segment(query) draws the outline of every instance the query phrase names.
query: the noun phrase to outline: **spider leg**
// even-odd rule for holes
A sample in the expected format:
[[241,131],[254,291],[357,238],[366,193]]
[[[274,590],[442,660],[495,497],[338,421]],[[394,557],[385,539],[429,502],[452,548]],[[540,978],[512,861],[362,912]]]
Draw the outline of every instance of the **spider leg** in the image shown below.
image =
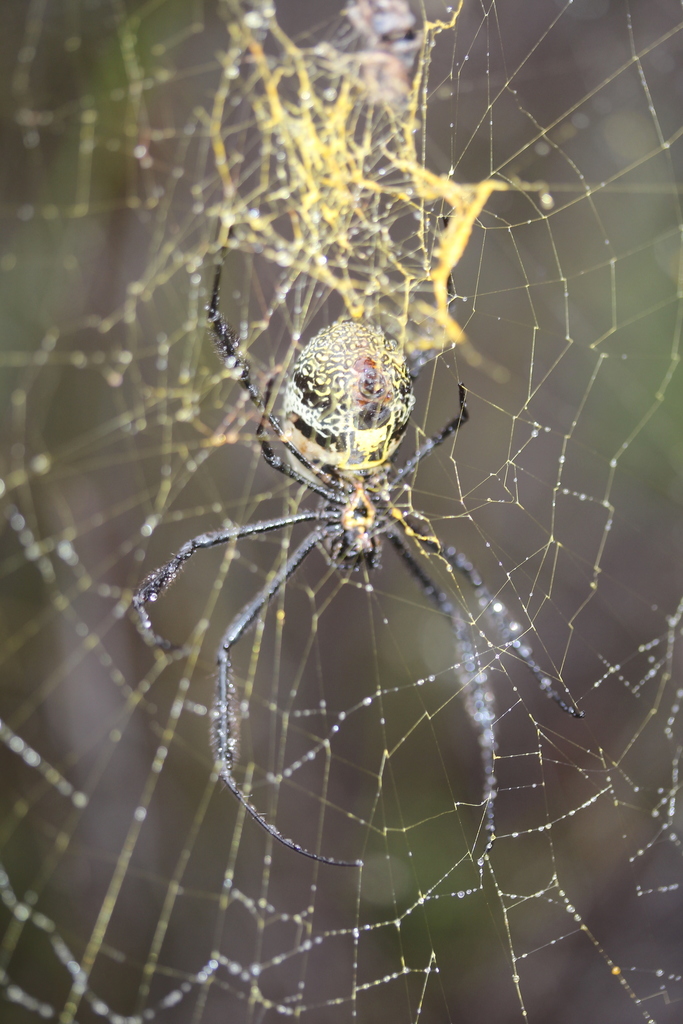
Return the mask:
[[440,590],[418,562],[400,536],[392,530],[386,536],[426,595],[446,617],[450,621],[458,646],[459,651],[468,673],[465,692],[467,710],[478,731],[485,779],[483,797],[485,827],[488,837],[484,854],[490,849],[495,837],[495,820],[494,805],[498,790],[495,772],[495,759],[497,746],[494,729],[495,714],[493,693],[488,683],[488,676],[481,664],[480,657],[472,642],[470,627],[459,610],[453,604],[445,592]]
[[206,308],[208,321],[214,333],[214,343],[219,356],[229,370],[239,369],[239,380],[241,385],[247,392],[253,403],[259,411],[264,412],[265,406],[263,397],[258,387],[251,379],[250,365],[241,352],[237,333],[220,314],[218,309],[221,271],[224,258],[227,251],[224,247],[220,254],[220,259],[216,264],[216,270],[210,303]]
[[220,773],[223,780],[242,805],[260,826],[283,845],[309,858],[323,863],[340,866],[360,866],[360,862],[345,862],[313,853],[284,836],[257,811],[242,792],[232,773],[232,768],[237,755],[239,743],[239,718],[237,697],[232,677],[230,651],[253,623],[261,610],[265,607],[323,537],[323,529],[314,529],[299,546],[280,569],[231,622],[224,634],[217,656],[219,673],[216,696],[212,713],[213,720],[212,733],[214,753],[220,765]]
[[238,380],[249,396],[254,405],[262,414],[262,420],[258,435],[265,460],[272,467],[304,484],[328,500],[334,500],[335,496],[332,492],[314,484],[309,480],[298,474],[281,459],[274,455],[272,448],[263,435],[263,424],[266,419],[278,438],[305,469],[325,484],[329,483],[329,477],[311,463],[285,436],[278,420],[268,408],[268,401],[252,379],[250,364],[240,350],[238,335],[221,315],[218,308],[222,264],[226,251],[225,247],[221,252],[220,261],[216,263],[216,270],[210,303],[206,308],[208,321],[212,329],[217,353],[229,370],[239,370]]
[[441,555],[452,569],[465,578],[472,586],[479,605],[483,612],[494,617],[501,635],[502,646],[524,663],[534,676],[543,692],[567,713],[576,718],[584,718],[584,712],[562,698],[553,685],[552,681],[533,658],[531,650],[519,637],[502,602],[494,598],[484,584],[479,573],[467,559],[453,547],[444,548],[436,536],[422,534],[412,526],[413,521],[417,526],[417,520],[411,520],[410,527],[401,517],[397,520],[400,526],[426,550]]
[[175,645],[154,631],[145,605],[156,601],[161,594],[172,584],[187,561],[200,549],[209,548],[252,535],[257,535],[319,518],[318,512],[310,511],[270,520],[266,520],[242,526],[235,526],[198,535],[185,543],[178,552],[166,563],[149,574],[137,589],[132,599],[132,604],[138,614],[142,631],[155,645],[167,650],[179,649]]
[[576,718],[583,718],[585,714],[572,703],[567,703],[556,690],[551,680],[531,656],[531,650],[519,637],[502,602],[495,600],[484,584],[478,572],[465,556],[453,547],[442,548],[439,544],[438,549],[449,565],[467,579],[472,585],[480,607],[496,618],[504,647],[520,659],[533,674],[544,693],[553,700],[567,713]]
[[261,445],[262,455],[267,464],[272,468],[305,486],[328,501],[337,502],[343,501],[345,497],[342,491],[333,492],[315,484],[314,482],[300,474],[281,458],[277,456],[263,431],[263,424],[257,429],[257,436]]
[[[260,442],[263,458],[270,467],[302,484],[328,501],[336,501],[345,500],[344,492],[338,489],[334,492],[315,483],[298,472],[280,457],[276,455],[268,439],[265,428],[266,413],[263,414],[255,435]],[[270,392],[272,384],[272,380],[268,385],[265,398],[266,408],[269,404]],[[317,475],[322,478],[323,474],[319,473]],[[325,479],[329,479],[325,473]]]
[[446,424],[443,428],[420,446],[413,455],[396,474],[393,478],[392,485],[398,483],[411,473],[423,459],[448,438],[457,432],[461,425],[468,421],[469,416],[466,404],[466,389],[463,384],[458,383],[460,408],[457,416]]

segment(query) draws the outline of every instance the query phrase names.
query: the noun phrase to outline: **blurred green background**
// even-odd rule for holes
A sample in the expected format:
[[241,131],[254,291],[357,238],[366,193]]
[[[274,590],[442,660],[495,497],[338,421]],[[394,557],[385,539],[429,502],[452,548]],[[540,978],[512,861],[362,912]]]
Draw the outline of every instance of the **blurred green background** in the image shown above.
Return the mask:
[[[679,1021],[681,996],[680,687],[683,413],[678,351],[681,327],[683,20],[674,0],[498,0],[489,7],[465,1],[455,29],[441,34],[432,51],[421,136],[426,166],[464,183],[496,175],[545,182],[554,205],[541,215],[524,192],[492,196],[455,274],[455,311],[483,365],[446,351],[422,371],[407,448],[452,417],[459,379],[469,388],[468,427],[421,466],[409,499],[446,541],[465,551],[526,630],[537,661],[564,681],[586,719],[571,721],[512,662],[493,674],[498,717],[497,844],[480,872],[482,767],[477,737],[464,709],[453,637],[388,549],[376,577],[343,579],[315,553],[236,654],[237,681],[247,700],[239,779],[283,832],[326,855],[365,859],[363,872],[315,865],[271,844],[215,778],[207,736],[216,647],[226,624],[283,556],[289,537],[247,542],[231,557],[199,555],[154,612],[159,630],[190,647],[189,657],[169,660],[144,645],[129,606],[138,581],[195,533],[292,511],[303,497],[260,461],[253,418],[238,387],[217,365],[204,322],[220,187],[206,128],[220,79],[220,58],[256,8],[196,0],[45,0],[3,8],[0,308],[2,433],[1,683],[0,970],[3,1021],[268,1021],[288,1015],[311,1021],[551,1021]],[[269,322],[249,351],[265,380],[290,354],[292,309],[310,332],[340,312],[333,298],[299,285],[280,298],[282,271],[266,254],[235,252],[224,264],[222,307],[236,323]],[[349,30],[338,3],[294,0],[276,5],[279,23],[300,45],[349,45]],[[248,59],[233,107],[240,131],[225,130],[228,148],[247,138]],[[297,766],[290,780],[273,787],[267,776],[283,763]],[[445,5],[431,0],[416,15],[447,19]]]

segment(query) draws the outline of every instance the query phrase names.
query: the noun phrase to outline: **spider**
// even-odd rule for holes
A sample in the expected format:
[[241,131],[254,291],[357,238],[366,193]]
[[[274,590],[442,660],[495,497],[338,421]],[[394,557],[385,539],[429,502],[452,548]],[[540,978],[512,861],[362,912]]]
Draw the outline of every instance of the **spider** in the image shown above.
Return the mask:
[[371,101],[382,100],[390,106],[401,108],[407,104],[410,92],[410,75],[416,56],[422,46],[423,32],[415,29],[416,19],[406,0],[355,0],[346,9],[345,13],[357,35],[362,48],[356,52],[360,73]]
[[[156,601],[177,577],[182,567],[197,551],[303,523],[313,524],[311,530],[282,566],[229,623],[217,653],[218,676],[212,716],[212,744],[222,779],[254,820],[281,844],[307,857],[330,865],[357,866],[362,862],[343,861],[312,852],[280,833],[248,800],[233,776],[240,731],[239,707],[232,673],[231,650],[313,550],[320,550],[332,566],[343,572],[379,567],[382,544],[385,539],[426,596],[449,621],[473,678],[466,687],[468,710],[479,728],[486,780],[484,802],[489,849],[494,837],[493,804],[496,796],[494,719],[491,694],[470,637],[470,626],[462,612],[429,576],[417,555],[437,552],[450,570],[468,582],[481,609],[496,617],[503,648],[517,656],[535,677],[544,692],[577,719],[584,714],[563,699],[517,635],[520,629],[491,595],[473,565],[453,547],[445,547],[417,514],[405,512],[394,502],[421,461],[455,433],[468,419],[465,386],[458,384],[458,408],[454,417],[398,467],[395,461],[414,403],[412,384],[424,360],[419,354],[410,366],[398,343],[367,322],[342,320],[322,330],[303,347],[286,385],[282,420],[272,412],[269,385],[264,394],[258,386],[234,330],[219,313],[219,295],[224,249],[216,270],[207,316],[219,358],[237,378],[261,416],[257,434],[264,460],[274,470],[303,485],[320,499],[317,507],[285,516],[201,534],[187,541],[169,561],[146,577],[132,597],[144,636],[154,644],[169,651],[176,646],[154,631],[146,606]],[[269,430],[285,450],[286,459],[274,451]]]

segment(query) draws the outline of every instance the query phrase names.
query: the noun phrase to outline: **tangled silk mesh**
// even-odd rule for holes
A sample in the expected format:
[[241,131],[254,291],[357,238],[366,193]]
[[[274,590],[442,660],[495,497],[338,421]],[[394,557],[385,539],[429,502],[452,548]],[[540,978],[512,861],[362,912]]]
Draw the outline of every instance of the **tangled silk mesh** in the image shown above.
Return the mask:
[[[387,60],[381,41],[335,2],[264,3],[91,0],[75,5],[34,0],[5,14],[2,296],[2,623],[0,891],[2,1021],[124,1022],[407,1021],[679,1021],[681,1012],[681,547],[681,174],[683,14],[675,0],[500,0],[417,6],[409,62]],[[468,387],[469,424],[420,467],[403,499],[445,542],[466,553],[548,674],[586,715],[580,722],[562,713],[502,642],[500,622],[434,554],[423,559],[431,576],[459,602],[470,635],[456,637],[388,549],[380,571],[342,575],[313,553],[234,652],[242,725],[237,781],[268,820],[309,849],[364,865],[345,869],[304,860],[259,829],[220,782],[207,739],[217,645],[227,622],[279,567],[303,534],[290,530],[199,554],[152,612],[156,628],[185,647],[174,655],[144,644],[130,605],[137,583],[195,533],[310,508],[310,496],[261,462],[255,410],[210,349],[204,311],[219,247],[227,247],[221,301],[262,384],[276,397],[303,342],[338,317],[363,318],[387,330],[422,367],[405,448],[410,451],[457,412],[459,379]],[[486,853],[484,774],[468,685],[482,671],[495,703],[496,840]]]

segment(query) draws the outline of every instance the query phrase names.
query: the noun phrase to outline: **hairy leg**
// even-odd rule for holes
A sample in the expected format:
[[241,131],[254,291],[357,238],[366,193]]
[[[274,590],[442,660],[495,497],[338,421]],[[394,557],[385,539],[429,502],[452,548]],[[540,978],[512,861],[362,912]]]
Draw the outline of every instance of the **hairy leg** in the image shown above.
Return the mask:
[[282,586],[294,573],[314,547],[322,541],[323,529],[316,529],[303,541],[286,562],[232,621],[225,632],[217,656],[219,673],[215,700],[212,712],[213,721],[212,730],[214,754],[220,765],[221,776],[234,795],[258,824],[274,838],[287,847],[314,860],[338,866],[358,866],[360,862],[346,862],[312,853],[292,840],[285,837],[256,810],[242,792],[231,771],[238,754],[240,722],[237,697],[232,675],[231,650]]
[[154,631],[145,605],[156,601],[175,580],[186,563],[198,550],[214,547],[234,540],[269,532],[299,523],[319,519],[319,513],[311,511],[271,520],[266,520],[243,526],[233,526],[220,530],[201,534],[186,542],[169,561],[149,574],[140,585],[133,596],[132,603],[138,614],[143,633],[158,646],[167,650],[177,649],[175,645]]

